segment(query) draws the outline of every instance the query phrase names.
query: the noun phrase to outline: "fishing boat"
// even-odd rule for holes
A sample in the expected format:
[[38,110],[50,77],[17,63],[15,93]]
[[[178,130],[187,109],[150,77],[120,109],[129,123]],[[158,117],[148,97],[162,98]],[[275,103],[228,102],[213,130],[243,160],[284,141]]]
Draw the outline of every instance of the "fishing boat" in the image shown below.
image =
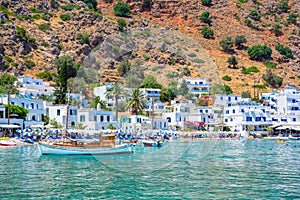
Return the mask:
[[152,140],[146,140],[142,141],[142,142],[145,147],[162,147],[164,143],[165,142],[159,141],[161,140],[156,141]]
[[99,142],[87,143],[83,141],[72,140],[66,141],[61,141],[52,143],[40,142],[38,144],[38,148],[39,150],[42,155],[98,155],[121,154],[132,154],[134,150],[134,149],[133,145],[128,144],[124,144],[116,145],[114,140],[115,136],[114,134],[111,134],[107,135],[102,135],[100,136],[100,140]]
[[0,146],[15,146],[18,144],[14,142],[9,140],[0,140]]

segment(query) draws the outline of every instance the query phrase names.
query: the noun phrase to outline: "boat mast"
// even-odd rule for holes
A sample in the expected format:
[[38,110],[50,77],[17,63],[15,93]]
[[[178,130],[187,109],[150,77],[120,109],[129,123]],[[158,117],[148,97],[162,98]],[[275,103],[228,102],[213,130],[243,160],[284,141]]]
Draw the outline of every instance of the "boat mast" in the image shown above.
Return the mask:
[[8,96],[8,126],[10,123],[10,85],[7,86]]

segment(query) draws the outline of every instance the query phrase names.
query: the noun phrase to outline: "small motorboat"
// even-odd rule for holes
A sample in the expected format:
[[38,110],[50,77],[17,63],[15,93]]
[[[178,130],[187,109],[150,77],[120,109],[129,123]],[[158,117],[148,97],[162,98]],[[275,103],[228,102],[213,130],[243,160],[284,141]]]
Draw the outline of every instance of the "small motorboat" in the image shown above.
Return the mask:
[[18,144],[14,142],[9,140],[0,140],[0,146],[15,146]]
[[152,140],[145,140],[143,141],[142,141],[144,146],[147,147],[162,147],[164,143],[165,142],[163,142],[159,140],[158,141]]

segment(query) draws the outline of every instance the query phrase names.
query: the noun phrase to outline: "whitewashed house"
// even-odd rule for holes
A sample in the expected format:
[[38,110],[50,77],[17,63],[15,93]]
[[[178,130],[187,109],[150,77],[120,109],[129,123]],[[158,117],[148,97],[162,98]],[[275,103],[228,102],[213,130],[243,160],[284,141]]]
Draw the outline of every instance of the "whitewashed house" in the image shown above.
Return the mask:
[[224,126],[228,126],[229,127],[231,131],[235,131],[241,133],[246,136],[248,135],[248,131],[255,132],[261,132],[266,133],[266,129],[267,127],[272,125],[271,115],[266,106],[254,102],[248,101],[250,102],[240,102],[233,104],[230,106],[224,107],[223,116],[223,120]]
[[[65,128],[66,128],[67,118],[67,106],[65,105],[47,105],[46,108],[46,113],[49,118],[49,120],[53,120],[57,122],[63,126]],[[69,106],[68,113],[68,128],[70,128],[72,126],[76,126],[78,123],[77,119],[78,117],[78,107],[76,106]]]
[[137,133],[151,130],[153,125],[153,129],[158,130],[168,130],[168,123],[166,120],[162,119],[154,118],[153,121],[151,117],[142,116],[138,115],[132,115],[130,116],[123,116],[120,121],[121,123],[121,129],[127,132],[133,133]]
[[[34,99],[27,95],[15,94],[17,95],[11,95],[10,98],[10,104],[12,105],[16,105],[24,107],[25,109],[29,111],[29,112],[25,120],[24,121],[24,125],[25,127],[29,127],[33,125],[44,125],[43,119],[43,115],[45,114],[44,104],[43,101]],[[0,104],[8,104],[8,96],[6,95],[1,95],[0,98]]]
[[[188,91],[188,92],[193,94],[194,96],[199,98],[203,94],[208,94],[209,89],[210,85],[209,84],[206,80],[205,78],[184,78],[184,80],[185,80],[189,90]],[[179,82],[179,86],[182,83],[183,79],[180,79]]]
[[35,79],[29,76],[21,76],[18,78],[18,82],[21,83],[22,86],[18,88],[19,92],[24,95],[28,95],[32,97],[39,97],[44,95],[47,96],[52,96],[54,91],[54,87],[50,86],[49,83],[43,81],[39,79]]
[[[5,106],[1,105],[0,106],[0,124],[8,124],[8,118],[6,117],[6,113]],[[22,119],[10,118],[10,124],[13,124],[18,125],[22,128],[23,128],[24,120]],[[1,97],[4,94],[0,94]]]

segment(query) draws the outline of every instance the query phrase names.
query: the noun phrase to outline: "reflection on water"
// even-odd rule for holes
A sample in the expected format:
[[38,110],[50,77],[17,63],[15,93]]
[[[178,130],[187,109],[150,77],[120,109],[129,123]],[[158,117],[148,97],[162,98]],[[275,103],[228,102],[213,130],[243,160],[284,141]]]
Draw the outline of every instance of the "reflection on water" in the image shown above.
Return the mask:
[[139,143],[136,148],[136,152],[132,155],[82,156],[40,156],[33,146],[9,148],[0,148],[0,185],[2,189],[0,195],[0,199],[26,199],[31,198],[40,199],[73,198],[77,199],[90,198],[124,199],[131,198],[154,199],[172,198],[209,199],[261,199],[298,198],[300,194],[300,141],[289,141],[285,144],[278,144],[273,141],[228,141],[212,140],[210,141],[180,142],[169,143],[161,148],[145,148]]

